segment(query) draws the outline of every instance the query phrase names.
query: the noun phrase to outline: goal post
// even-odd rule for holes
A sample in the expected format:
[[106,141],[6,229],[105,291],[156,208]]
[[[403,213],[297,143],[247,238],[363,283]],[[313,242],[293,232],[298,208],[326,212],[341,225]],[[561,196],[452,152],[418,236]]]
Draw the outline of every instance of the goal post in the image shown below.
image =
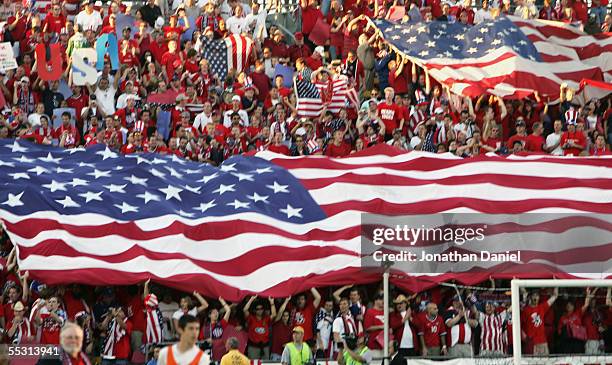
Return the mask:
[[612,287],[612,279],[535,279],[531,280],[525,279],[513,279],[511,282],[511,297],[512,319],[513,361],[515,365],[520,365],[522,356],[521,339],[520,310],[520,288],[552,288],[557,287],[561,288],[582,287]]

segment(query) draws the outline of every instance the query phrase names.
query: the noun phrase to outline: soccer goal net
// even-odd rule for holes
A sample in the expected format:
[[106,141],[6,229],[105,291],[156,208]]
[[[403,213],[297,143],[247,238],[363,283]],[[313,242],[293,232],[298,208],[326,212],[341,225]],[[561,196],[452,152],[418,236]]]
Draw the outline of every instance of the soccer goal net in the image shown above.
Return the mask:
[[593,364],[612,364],[612,353],[610,353],[612,335],[612,300],[611,296],[612,280],[607,279],[535,280],[513,279],[511,283],[512,334],[512,359],[489,360],[489,364],[505,364],[509,362],[515,364],[545,365],[554,364],[582,365]]

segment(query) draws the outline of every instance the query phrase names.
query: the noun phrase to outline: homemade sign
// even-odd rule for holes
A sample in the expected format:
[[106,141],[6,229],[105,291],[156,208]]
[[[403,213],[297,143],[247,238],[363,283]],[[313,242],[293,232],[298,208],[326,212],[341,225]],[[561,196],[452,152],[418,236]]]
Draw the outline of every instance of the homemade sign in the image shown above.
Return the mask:
[[47,59],[47,49],[45,44],[36,44],[35,53],[38,69],[38,74],[40,79],[47,81],[54,81],[59,80],[62,76],[63,67],[62,62],[61,49],[59,43],[49,45],[49,56]]
[[81,48],[76,50],[75,50],[72,56],[72,80],[74,85],[82,86],[87,84],[94,85],[97,81],[98,76],[96,68],[93,66],[98,59],[98,53],[92,48]]
[[2,42],[0,45],[0,71],[4,72],[8,70],[15,69],[18,67],[13,51],[12,47],[10,42]]
[[117,37],[113,34],[108,33],[106,34],[102,34],[96,41],[97,62],[96,65],[97,70],[101,71],[104,67],[104,63],[105,55],[108,54],[110,59],[112,69],[116,71],[119,67],[118,46],[118,42]]
[[276,76],[283,76],[283,85],[286,87],[291,88],[293,85],[293,81],[294,69],[291,67],[279,64],[278,63],[275,67],[274,76],[276,79]]

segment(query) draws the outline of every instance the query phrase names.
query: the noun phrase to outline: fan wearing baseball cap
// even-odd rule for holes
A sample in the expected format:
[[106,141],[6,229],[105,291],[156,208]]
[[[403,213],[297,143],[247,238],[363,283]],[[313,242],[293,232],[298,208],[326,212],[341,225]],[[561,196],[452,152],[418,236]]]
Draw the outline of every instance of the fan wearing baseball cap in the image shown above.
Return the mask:
[[289,52],[290,58],[293,63],[299,58],[306,58],[311,55],[311,51],[308,46],[304,44],[304,35],[300,32],[296,32],[294,35],[295,43],[289,47]]
[[285,345],[281,358],[282,365],[304,365],[313,363],[313,359],[312,352],[308,344],[303,341],[304,337],[304,328],[300,326],[293,327],[292,337],[293,341]]

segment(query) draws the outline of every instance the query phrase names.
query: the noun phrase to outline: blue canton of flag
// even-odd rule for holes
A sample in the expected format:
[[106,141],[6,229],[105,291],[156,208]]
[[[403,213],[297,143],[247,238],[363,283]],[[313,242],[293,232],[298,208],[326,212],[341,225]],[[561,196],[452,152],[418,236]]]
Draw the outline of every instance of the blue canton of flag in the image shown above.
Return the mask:
[[147,153],[143,154],[122,156],[103,146],[95,146],[91,148],[67,150],[34,144],[20,140],[11,141],[5,140],[0,146],[0,209],[21,217],[43,211],[54,211],[62,215],[76,215],[88,213],[100,214],[120,221],[135,220],[171,215],[192,219],[226,216],[249,213],[258,213],[280,220],[295,223],[306,223],[325,219],[325,214],[298,180],[285,169],[258,157],[234,156],[218,167],[183,160],[174,155],[168,156]]
[[210,68],[210,73],[218,76],[222,80],[226,77],[228,69],[227,48],[226,43],[220,40],[210,40],[206,37],[203,37],[202,54],[204,59],[208,60]]
[[511,21],[503,16],[494,20],[486,20],[475,26],[466,26],[457,22],[452,23],[440,21],[425,23],[400,24],[385,20],[376,20],[375,24],[383,32],[384,38],[408,56],[424,60],[446,58],[455,59],[477,59],[504,47],[524,58],[534,61],[541,61],[540,55],[534,45],[520,29]]

